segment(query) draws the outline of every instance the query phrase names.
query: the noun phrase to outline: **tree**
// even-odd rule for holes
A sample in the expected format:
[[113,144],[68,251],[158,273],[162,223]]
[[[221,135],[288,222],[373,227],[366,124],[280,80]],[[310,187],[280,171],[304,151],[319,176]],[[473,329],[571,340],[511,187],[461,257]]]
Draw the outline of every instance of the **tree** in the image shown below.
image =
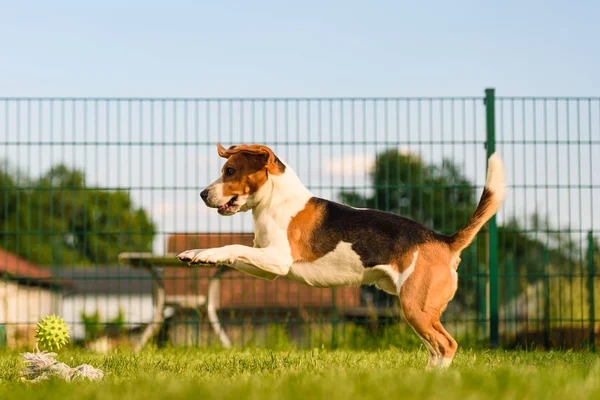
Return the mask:
[[14,180],[12,176],[6,171],[4,169],[0,169],[0,221],[6,220],[15,210],[17,204],[16,197],[16,193],[15,189],[16,185]]
[[0,171],[0,191],[3,203],[0,209],[0,222],[2,229],[0,236],[0,246],[38,264],[47,265],[95,264],[99,263],[104,264],[117,262],[119,253],[125,251],[151,251],[156,228],[144,210],[133,205],[129,193],[123,190],[107,190],[86,186],[84,172],[58,164],[38,179],[14,179],[6,168]]
[[[457,165],[445,159],[439,165],[428,164],[414,154],[403,154],[392,148],[377,155],[375,164],[370,174],[372,194],[367,196],[354,192],[342,191],[339,195],[341,202],[357,207],[364,207],[385,210],[414,219],[441,233],[452,234],[464,226],[474,211],[478,201],[474,184],[467,179]],[[550,263],[568,268],[578,253],[577,245],[568,234],[553,234],[549,237],[524,233],[517,220],[513,218],[498,228],[499,262],[501,301],[506,301],[515,296],[529,283],[541,279]],[[486,230],[485,226],[471,246],[463,251],[461,264],[459,268],[459,288],[455,300],[474,309],[486,293],[481,286],[488,272]],[[396,298],[369,286],[363,288],[364,295],[370,297],[378,304],[393,304]],[[534,215],[531,222],[540,230],[549,231],[547,219]],[[525,279],[519,281],[517,271],[522,272]]]
[[417,220],[434,229],[443,232],[451,233],[462,227],[473,211],[476,206],[473,185],[462,174],[459,167],[451,162],[446,160],[439,166],[425,164],[419,157],[413,154],[405,154],[393,149],[384,151],[377,156],[374,168],[370,174],[374,193],[370,196],[364,196],[354,192],[340,192],[340,198],[342,202],[358,207],[364,207],[385,210]]

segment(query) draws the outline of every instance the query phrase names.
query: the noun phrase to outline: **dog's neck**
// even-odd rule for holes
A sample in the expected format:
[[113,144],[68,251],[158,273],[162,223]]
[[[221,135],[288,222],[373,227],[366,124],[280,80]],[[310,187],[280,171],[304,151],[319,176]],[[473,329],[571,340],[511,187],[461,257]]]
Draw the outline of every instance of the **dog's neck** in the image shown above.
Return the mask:
[[270,175],[268,181],[253,195],[252,204],[252,209],[254,218],[267,211],[276,209],[278,214],[284,213],[287,209],[295,214],[289,216],[290,218],[297,213],[296,207],[285,207],[284,204],[293,204],[298,203],[305,204],[313,195],[301,182],[299,178],[296,174],[287,164],[285,171],[282,175]]

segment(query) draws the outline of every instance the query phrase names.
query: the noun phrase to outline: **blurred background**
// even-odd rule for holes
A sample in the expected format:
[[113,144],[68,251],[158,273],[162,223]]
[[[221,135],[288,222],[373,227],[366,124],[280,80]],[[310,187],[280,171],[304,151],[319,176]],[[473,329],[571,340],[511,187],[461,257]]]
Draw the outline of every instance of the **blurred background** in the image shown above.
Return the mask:
[[214,146],[247,143],[264,143],[291,166],[315,195],[355,206],[383,209],[415,219],[449,235],[464,225],[475,208],[485,180],[486,157],[496,149],[506,164],[509,189],[504,208],[462,255],[458,292],[444,315],[445,326],[465,346],[525,346],[585,348],[600,344],[600,160],[599,56],[592,50],[599,32],[592,18],[600,9],[595,3],[567,7],[555,2],[505,2],[492,10],[475,2],[433,5],[428,11],[400,2],[308,2],[295,6],[273,2],[216,4],[188,2],[170,4],[108,1],[99,6],[72,2],[2,4],[0,86],[0,346],[32,345],[36,320],[48,314],[60,314],[70,324],[75,345],[98,350],[152,344],[182,346],[316,346],[369,348],[420,343],[404,321],[397,299],[371,287],[316,289],[286,279],[262,281],[225,268],[190,268],[172,259],[179,251],[238,243],[252,245],[251,214],[222,217],[202,204],[198,192],[219,176],[222,163]]

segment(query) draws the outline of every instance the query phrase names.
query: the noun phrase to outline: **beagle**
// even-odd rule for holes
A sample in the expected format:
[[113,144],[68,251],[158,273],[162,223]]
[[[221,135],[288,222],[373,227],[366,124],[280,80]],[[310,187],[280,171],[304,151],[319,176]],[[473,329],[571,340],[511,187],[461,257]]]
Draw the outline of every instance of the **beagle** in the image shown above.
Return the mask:
[[465,227],[451,236],[442,235],[411,219],[378,210],[359,209],[316,197],[302,184],[297,175],[266,146],[253,144],[225,147],[217,145],[219,155],[227,160],[222,169],[222,176],[199,194],[208,207],[216,208],[219,214],[229,216],[239,212],[252,210],[254,225],[254,247],[232,245],[205,250],[187,250],[177,256],[180,260],[192,264],[223,264],[260,278],[272,280],[284,276],[315,287],[333,287],[372,284],[389,293],[399,296],[405,318],[425,344],[429,352],[428,367],[446,367],[450,365],[457,349],[457,343],[440,322],[441,315],[457,290],[457,272],[461,251],[467,247],[481,228],[500,208],[505,196],[504,165],[496,152],[488,160],[487,180],[478,206]]

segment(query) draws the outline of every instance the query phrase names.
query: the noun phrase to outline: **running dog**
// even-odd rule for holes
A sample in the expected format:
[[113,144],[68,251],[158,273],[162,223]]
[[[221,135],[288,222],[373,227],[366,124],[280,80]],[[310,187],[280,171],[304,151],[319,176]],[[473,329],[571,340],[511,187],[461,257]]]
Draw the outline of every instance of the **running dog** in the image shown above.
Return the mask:
[[428,367],[446,367],[450,365],[457,349],[457,343],[441,324],[440,317],[457,290],[457,273],[461,251],[467,247],[482,227],[500,208],[505,196],[504,164],[496,153],[489,157],[486,183],[478,205],[466,226],[451,236],[439,234],[411,219],[378,210],[359,209],[316,197],[303,185],[297,175],[267,146],[253,144],[224,147],[217,145],[219,155],[227,160],[222,169],[222,176],[201,192],[200,196],[208,207],[216,208],[219,214],[228,216],[251,210],[254,222],[254,247],[231,245],[205,250],[187,250],[176,257],[190,264],[215,264],[226,265],[260,278],[272,280],[282,276],[316,287],[334,287],[372,284],[389,293],[398,295],[406,320],[423,341],[429,352]]

